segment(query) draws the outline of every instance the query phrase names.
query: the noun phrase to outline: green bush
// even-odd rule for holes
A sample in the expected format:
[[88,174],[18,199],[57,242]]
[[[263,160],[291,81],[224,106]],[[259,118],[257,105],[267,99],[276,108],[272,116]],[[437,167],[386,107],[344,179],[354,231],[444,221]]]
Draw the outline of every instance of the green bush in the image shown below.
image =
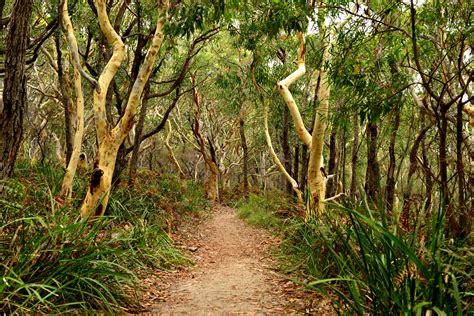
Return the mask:
[[273,201],[269,196],[264,196],[250,195],[247,200],[244,199],[236,203],[236,207],[238,208],[237,217],[244,219],[248,224],[256,226],[266,228],[275,228],[279,227],[282,223],[282,219],[277,216],[277,212],[279,208],[279,204],[278,201]]
[[465,314],[469,309],[469,300],[472,300],[472,246],[462,242],[454,243],[444,239],[444,216],[441,211],[433,220],[429,231],[403,234],[381,214],[376,219],[373,211],[357,210],[333,205],[321,220],[306,223],[296,218],[287,230],[284,251],[291,254],[290,258],[294,269],[303,269],[310,281],[307,285],[308,289],[319,291],[335,298],[334,303],[339,310],[345,313],[393,315],[402,314],[414,314],[421,315],[430,310],[440,314]]
[[122,306],[131,305],[133,298],[126,290],[134,287],[137,279],[130,270],[114,262],[114,258],[122,255],[123,249],[109,247],[106,239],[100,237],[106,226],[110,223],[110,219],[106,218],[90,221],[79,220],[66,210],[61,209],[50,215],[42,216],[33,215],[16,219],[0,226],[2,232],[0,244],[0,272],[2,276],[0,283],[0,310],[9,313],[55,313],[71,311],[75,309],[100,310],[111,312],[120,310]]
[[[55,313],[74,312],[78,310],[114,313],[130,308],[134,310],[139,306],[138,283],[137,273],[150,273],[149,268],[163,270],[178,265],[186,265],[192,262],[174,247],[172,241],[164,231],[169,221],[173,220],[173,211],[184,213],[207,208],[203,193],[196,185],[171,177],[160,179],[148,177],[146,182],[135,190],[120,188],[112,194],[106,217],[86,221],[80,219],[78,209],[82,197],[77,197],[69,207],[58,209],[53,197],[57,194],[63,171],[50,166],[32,166],[20,163],[15,178],[2,183],[5,197],[0,199],[0,275],[0,311],[8,313]],[[74,186],[80,191],[87,183],[80,177],[76,177]]]

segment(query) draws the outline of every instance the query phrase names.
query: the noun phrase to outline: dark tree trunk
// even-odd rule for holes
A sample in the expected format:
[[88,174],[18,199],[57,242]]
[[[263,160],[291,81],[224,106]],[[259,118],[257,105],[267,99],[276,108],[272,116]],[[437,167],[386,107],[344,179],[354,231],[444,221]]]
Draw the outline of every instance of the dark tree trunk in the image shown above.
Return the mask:
[[6,43],[8,43],[5,54],[5,72],[3,98],[3,108],[0,115],[0,180],[12,175],[23,134],[23,120],[27,105],[26,77],[25,73],[26,53],[29,35],[29,20],[32,12],[33,0],[16,0],[14,3],[10,21],[6,37]]
[[446,212],[447,221],[447,225],[448,230],[452,235],[456,235],[459,229],[458,223],[456,217],[453,207],[450,202],[449,190],[448,185],[448,169],[447,146],[447,134],[448,130],[447,111],[442,105],[441,108],[439,123],[439,163],[440,185],[440,193],[441,201],[440,201],[442,209]]
[[307,183],[307,174],[309,159],[308,151],[308,147],[304,144],[302,145],[301,160],[300,179],[301,191],[304,193]]
[[335,127],[333,127],[330,136],[329,152],[328,169],[327,171],[328,175],[333,175],[333,178],[328,181],[326,191],[326,199],[335,195],[336,188],[337,182],[336,184],[337,179],[335,174],[337,166],[337,154],[338,156],[337,149],[337,132]]
[[116,162],[112,178],[112,183],[113,187],[116,187],[120,182],[120,176],[125,168],[128,162],[127,153],[127,148],[123,142],[119,147],[117,155]]
[[379,195],[380,189],[380,173],[379,164],[377,158],[377,149],[378,127],[375,123],[369,122],[367,125],[367,163],[366,180],[365,189],[368,199],[374,202],[378,202]]
[[65,159],[65,165],[67,166],[71,157],[73,149],[73,135],[74,133],[72,127],[71,113],[73,106],[70,99],[68,85],[67,83],[68,79],[64,75],[62,60],[62,53],[61,49],[59,33],[57,32],[55,36],[55,43],[57,56],[58,74],[58,80],[60,88],[61,94],[61,100],[63,104],[64,109],[65,127],[65,140],[66,146]]
[[[340,143],[342,147],[342,150],[340,150],[341,154],[340,155],[340,160],[341,162],[338,167],[338,181],[342,182],[341,188],[341,192],[346,192],[346,170],[345,165],[346,167],[347,151],[346,145],[347,141],[347,131],[345,127],[341,136]],[[337,193],[339,193],[339,190],[337,190]]]
[[359,124],[358,115],[357,113],[354,117],[354,138],[352,147],[351,160],[351,177],[350,196],[354,198],[357,194],[357,173],[358,157],[359,135]]
[[458,233],[457,231],[456,237],[466,237],[470,234],[471,225],[464,225],[461,223],[472,223],[471,213],[468,210],[465,197],[466,191],[465,177],[462,146],[463,144],[463,118],[462,120],[463,107],[462,102],[459,102],[457,107],[456,124],[456,168],[458,179],[458,198],[459,218],[460,228]]
[[[139,119],[136,126],[132,154],[129,167],[129,177],[128,181],[129,185],[133,186],[135,182],[136,177],[136,173],[138,165],[138,160],[139,152],[141,144],[141,138],[148,107],[148,100],[144,97],[142,104]],[[144,95],[147,95],[149,91],[149,84],[147,84],[144,90]]]
[[245,132],[245,127],[244,114],[243,107],[240,112],[239,119],[239,127],[240,133],[241,145],[243,152],[243,171],[242,169],[243,175],[243,195],[246,200],[248,197],[249,191],[248,170],[248,149]]
[[[289,111],[285,106],[283,117],[283,126],[282,143],[282,147],[284,158],[284,162],[285,168],[290,175],[291,175],[292,172],[291,167],[291,155],[289,141]],[[292,194],[293,190],[291,184],[287,181],[285,180],[286,191],[288,194]]]
[[[301,183],[299,181],[299,163],[300,149],[300,145],[298,144],[296,144],[294,150],[293,173],[293,177],[297,183]],[[295,196],[296,193],[297,192],[293,192]]]
[[423,140],[422,152],[423,164],[423,168],[425,180],[425,196],[426,202],[425,201],[424,211],[427,218],[431,214],[432,202],[433,180],[432,173],[428,158],[428,154],[427,145],[425,141]]
[[393,211],[395,192],[395,186],[396,182],[395,175],[396,162],[395,149],[396,139],[400,123],[400,109],[397,108],[395,111],[394,116],[392,127],[392,131],[390,136],[389,151],[389,165],[387,174],[387,178],[385,196],[385,200],[387,211],[391,213]]
[[3,13],[5,5],[6,0],[5,2],[5,0],[0,0],[0,18],[4,17],[3,16]]
[[411,194],[412,192],[413,183],[412,179],[417,169],[417,156],[420,145],[430,127],[430,125],[421,130],[416,139],[411,149],[409,158],[410,162],[407,181],[403,198],[403,206],[401,215],[400,220],[402,228],[406,230],[410,230],[410,212],[411,206],[413,202]]

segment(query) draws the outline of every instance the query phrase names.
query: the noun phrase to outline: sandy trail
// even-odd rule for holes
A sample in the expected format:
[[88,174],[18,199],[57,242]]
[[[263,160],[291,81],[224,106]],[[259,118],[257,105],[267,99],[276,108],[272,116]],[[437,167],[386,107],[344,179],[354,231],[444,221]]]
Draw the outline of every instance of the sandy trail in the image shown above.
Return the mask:
[[194,267],[177,272],[162,273],[154,291],[148,291],[148,299],[151,303],[150,310],[154,313],[167,315],[174,314],[208,315],[225,314],[271,314],[312,313],[322,314],[328,312],[328,304],[317,297],[303,293],[290,282],[272,270],[273,262],[269,251],[271,246],[276,244],[278,240],[263,230],[251,227],[235,217],[235,210],[227,207],[216,206],[211,217],[193,228],[184,229],[180,234],[180,241],[193,255],[197,263]]

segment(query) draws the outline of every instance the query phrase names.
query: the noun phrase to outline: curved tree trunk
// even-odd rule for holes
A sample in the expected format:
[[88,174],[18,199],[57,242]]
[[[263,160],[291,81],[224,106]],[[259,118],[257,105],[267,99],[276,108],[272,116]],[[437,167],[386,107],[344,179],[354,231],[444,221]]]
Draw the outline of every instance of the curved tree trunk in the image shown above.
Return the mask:
[[168,2],[161,3],[158,8],[158,20],[155,33],[143,63],[140,68],[139,73],[132,87],[124,114],[116,126],[111,130],[107,123],[105,104],[105,99],[109,86],[125,56],[125,47],[121,39],[112,26],[107,15],[106,0],[95,0],[100,27],[113,49],[113,54],[99,80],[100,89],[94,92],[94,110],[96,122],[96,129],[99,142],[99,151],[91,177],[89,188],[81,209],[81,216],[88,217],[93,211],[97,215],[104,215],[110,193],[114,168],[118,150],[124,140],[133,126],[137,108],[150,75],[158,52],[164,39],[163,28],[165,19],[163,13],[168,7]]
[[32,11],[33,0],[15,0],[6,37],[7,46],[5,56],[5,75],[3,93],[3,108],[0,108],[0,180],[12,175],[23,134],[23,121],[24,115],[27,105],[27,97],[25,67],[26,61],[26,52],[28,44],[29,34],[29,22]]

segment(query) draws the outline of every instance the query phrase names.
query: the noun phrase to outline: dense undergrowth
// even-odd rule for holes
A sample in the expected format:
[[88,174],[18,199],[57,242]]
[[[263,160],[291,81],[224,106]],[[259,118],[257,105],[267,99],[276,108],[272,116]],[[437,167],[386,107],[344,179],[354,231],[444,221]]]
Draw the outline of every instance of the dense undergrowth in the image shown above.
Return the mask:
[[472,271],[474,249],[472,240],[449,240],[444,233],[445,222],[444,213],[440,210],[429,216],[426,223],[418,222],[410,233],[400,230],[395,216],[386,216],[385,211],[379,211],[360,206],[350,207],[337,204],[329,205],[323,218],[307,222],[299,215],[295,213],[282,215],[281,209],[285,204],[275,205],[275,202],[267,197],[252,197],[246,202],[239,202],[240,210],[238,214],[252,224],[265,227],[269,223],[279,223],[270,227],[278,229],[283,241],[279,254],[284,272],[298,275],[298,280],[304,279],[303,285],[310,291],[316,291],[332,299],[335,309],[342,313],[393,315],[403,314],[412,315],[462,315],[472,311],[473,294]]
[[[190,260],[176,249],[167,234],[181,217],[196,213],[207,208],[203,193],[195,184],[167,175],[158,176],[150,173],[141,175],[143,181],[133,189],[119,186],[113,194],[106,216],[86,221],[79,218],[78,213],[81,197],[77,197],[70,207],[58,208],[54,198],[59,189],[62,172],[51,166],[31,166],[27,164],[19,164],[15,177],[2,184],[7,194],[0,201],[0,289],[0,311],[7,313],[61,313],[79,310],[115,312],[123,310],[140,310],[139,276],[154,270],[189,264]],[[76,192],[84,192],[84,175],[75,182]]]

